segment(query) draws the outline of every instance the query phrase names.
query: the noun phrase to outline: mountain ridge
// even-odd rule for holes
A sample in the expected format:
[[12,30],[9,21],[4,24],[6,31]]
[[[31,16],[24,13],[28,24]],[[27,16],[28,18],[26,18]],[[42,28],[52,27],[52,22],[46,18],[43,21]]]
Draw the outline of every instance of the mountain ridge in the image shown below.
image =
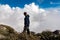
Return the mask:
[[46,30],[48,31],[44,31],[40,33],[36,33],[31,31],[29,36],[26,32],[19,33],[9,26],[7,25],[0,24],[0,40],[60,40],[60,30],[55,30],[54,32],[50,31]]

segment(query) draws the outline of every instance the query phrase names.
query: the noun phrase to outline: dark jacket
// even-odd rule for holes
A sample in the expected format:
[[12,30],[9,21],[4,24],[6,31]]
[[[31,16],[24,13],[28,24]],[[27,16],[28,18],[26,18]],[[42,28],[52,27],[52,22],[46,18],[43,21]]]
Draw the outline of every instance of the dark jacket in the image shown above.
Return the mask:
[[30,22],[29,17],[29,15],[26,15],[24,19],[24,24],[25,26],[29,26]]

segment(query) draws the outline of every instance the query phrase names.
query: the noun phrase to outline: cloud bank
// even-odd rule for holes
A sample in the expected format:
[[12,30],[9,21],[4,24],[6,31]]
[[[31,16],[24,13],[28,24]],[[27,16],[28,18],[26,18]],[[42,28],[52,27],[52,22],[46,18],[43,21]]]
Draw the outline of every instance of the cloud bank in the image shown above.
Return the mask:
[[17,7],[13,7],[11,8],[8,4],[2,5],[0,3],[0,24],[4,24],[12,26],[12,29],[13,27],[16,31],[21,32],[23,31],[24,23],[24,17],[23,12],[26,11],[30,16],[30,30],[36,32],[41,32],[45,30],[50,30],[54,31],[55,30],[60,29],[60,13],[59,15],[60,11],[60,8],[49,8],[43,9],[38,7],[40,6],[36,5],[34,4],[36,3],[30,3],[32,4],[27,4],[29,5],[25,4],[24,8]]

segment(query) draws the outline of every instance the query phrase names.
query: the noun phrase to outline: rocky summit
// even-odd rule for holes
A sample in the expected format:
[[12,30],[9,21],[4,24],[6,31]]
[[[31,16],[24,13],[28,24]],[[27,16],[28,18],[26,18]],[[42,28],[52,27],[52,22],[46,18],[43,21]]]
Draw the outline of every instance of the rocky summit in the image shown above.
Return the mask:
[[60,30],[57,30],[53,32],[51,31],[44,31],[40,33],[30,32],[30,34],[29,36],[26,32],[20,33],[16,32],[14,29],[9,26],[0,24],[0,40],[60,40]]

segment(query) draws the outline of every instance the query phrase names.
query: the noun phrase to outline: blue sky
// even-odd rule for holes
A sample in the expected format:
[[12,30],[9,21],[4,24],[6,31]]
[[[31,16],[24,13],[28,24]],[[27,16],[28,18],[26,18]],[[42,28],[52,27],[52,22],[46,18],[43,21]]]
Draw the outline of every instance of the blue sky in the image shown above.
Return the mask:
[[12,7],[19,7],[23,8],[25,4],[29,4],[33,2],[37,5],[39,5],[39,7],[44,8],[57,7],[59,7],[60,5],[60,0],[0,0],[0,4],[7,4],[11,6]]

